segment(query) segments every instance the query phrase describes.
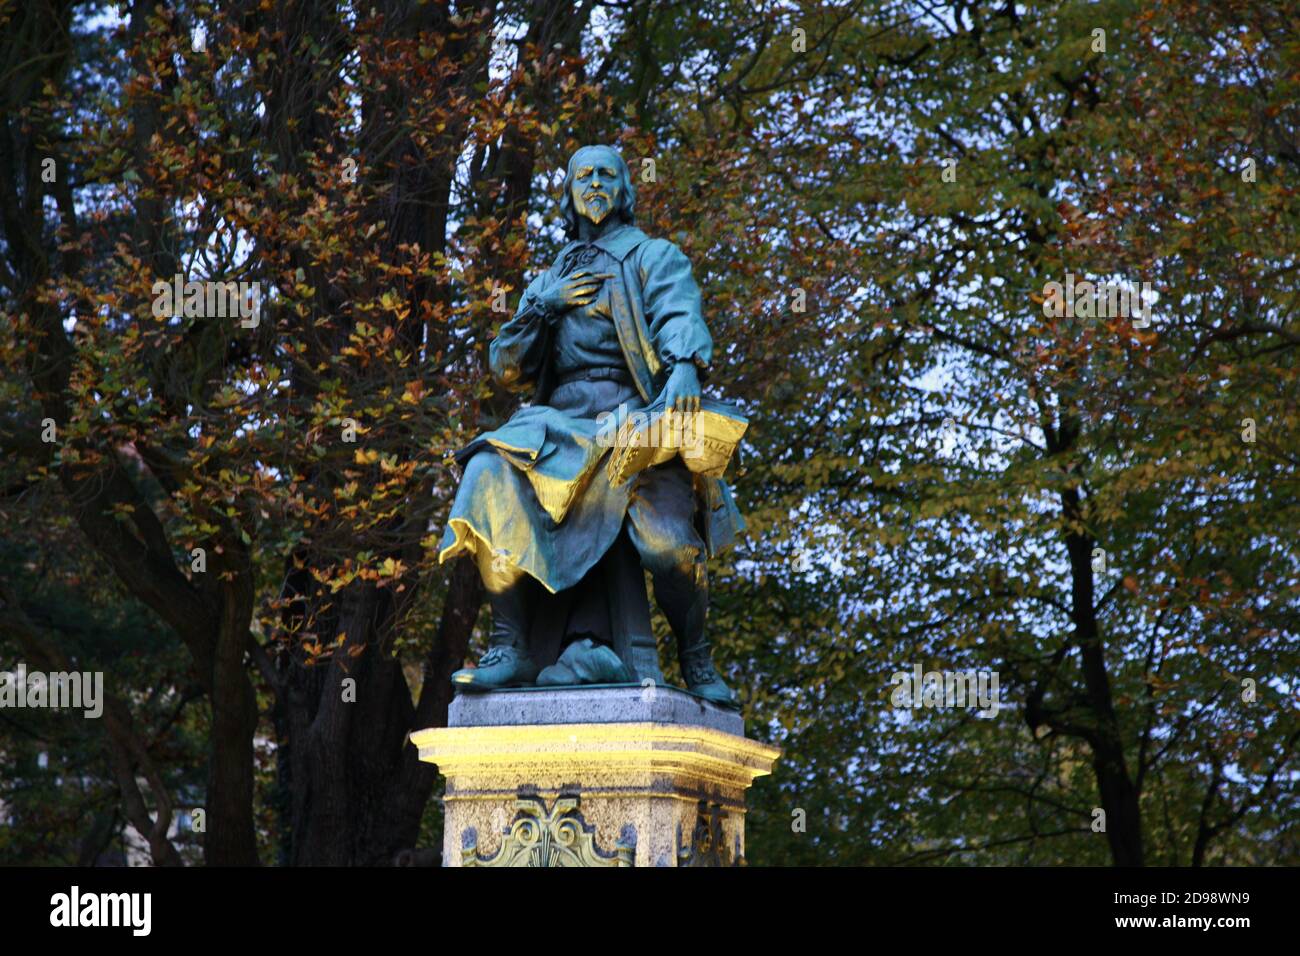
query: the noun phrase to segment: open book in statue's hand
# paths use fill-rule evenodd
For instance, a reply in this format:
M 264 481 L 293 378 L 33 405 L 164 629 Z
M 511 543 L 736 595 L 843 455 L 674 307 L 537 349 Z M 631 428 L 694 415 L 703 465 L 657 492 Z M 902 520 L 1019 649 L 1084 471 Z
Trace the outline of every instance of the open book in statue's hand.
M 748 424 L 746 417 L 732 405 L 706 397 L 702 398 L 700 411 L 684 414 L 665 409 L 662 396 L 646 408 L 629 411 L 622 408 L 601 417 L 597 442 L 613 447 L 607 462 L 607 476 L 612 485 L 618 486 L 641 471 L 680 456 L 690 471 L 710 477 L 721 477 Z

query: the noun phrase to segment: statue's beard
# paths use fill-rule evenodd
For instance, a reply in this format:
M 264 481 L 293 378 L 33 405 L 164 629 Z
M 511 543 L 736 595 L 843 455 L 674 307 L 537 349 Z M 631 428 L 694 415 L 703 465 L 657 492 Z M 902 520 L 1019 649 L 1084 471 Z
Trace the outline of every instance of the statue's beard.
M 600 225 L 607 217 L 611 210 L 611 205 L 605 196 L 594 196 L 583 200 L 583 215 L 596 225 Z

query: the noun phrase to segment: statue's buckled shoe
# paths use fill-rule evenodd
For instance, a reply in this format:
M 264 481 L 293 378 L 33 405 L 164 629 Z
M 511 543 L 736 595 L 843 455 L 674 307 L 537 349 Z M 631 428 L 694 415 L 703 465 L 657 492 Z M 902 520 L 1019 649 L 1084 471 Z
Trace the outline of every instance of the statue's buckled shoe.
M 536 680 L 539 669 L 530 656 L 512 646 L 502 645 L 490 648 L 481 659 L 477 667 L 460 669 L 453 673 L 451 679 L 454 686 L 467 690 L 489 690 L 506 687 L 530 685 Z
M 739 709 L 739 699 L 718 674 L 712 660 L 710 649 L 706 646 L 682 653 L 679 660 L 683 676 L 690 691 L 721 706 L 735 709 Z

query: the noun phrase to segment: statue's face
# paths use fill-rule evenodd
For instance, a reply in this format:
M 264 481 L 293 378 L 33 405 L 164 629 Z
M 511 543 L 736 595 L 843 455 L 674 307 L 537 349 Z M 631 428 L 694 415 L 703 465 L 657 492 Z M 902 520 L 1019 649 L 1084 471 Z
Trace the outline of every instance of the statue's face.
M 611 151 L 602 149 L 581 150 L 575 158 L 575 173 L 571 187 L 572 199 L 576 213 L 597 225 L 601 224 L 618 204 L 621 197 L 621 185 L 616 157 Z

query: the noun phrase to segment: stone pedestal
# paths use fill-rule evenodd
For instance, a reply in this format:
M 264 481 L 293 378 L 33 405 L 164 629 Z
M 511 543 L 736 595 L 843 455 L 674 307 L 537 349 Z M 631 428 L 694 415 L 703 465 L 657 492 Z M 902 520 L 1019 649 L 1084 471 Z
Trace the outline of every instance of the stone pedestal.
M 780 750 L 743 737 L 743 718 L 684 691 L 662 686 L 610 686 L 505 690 L 457 697 L 450 707 L 449 727 L 428 729 L 411 734 L 422 760 L 437 764 L 446 779 L 443 866 L 620 866 L 734 865 L 744 860 L 744 793 L 756 777 L 769 773 Z

